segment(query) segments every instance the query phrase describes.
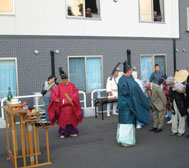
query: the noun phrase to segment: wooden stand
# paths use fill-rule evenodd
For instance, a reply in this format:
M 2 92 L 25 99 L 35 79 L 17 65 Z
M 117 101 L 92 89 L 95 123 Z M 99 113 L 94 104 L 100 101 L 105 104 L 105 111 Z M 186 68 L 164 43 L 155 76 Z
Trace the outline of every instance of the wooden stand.
M 23 160 L 23 166 L 24 168 L 31 167 L 40 167 L 42 166 L 51 164 L 50 157 L 49 143 L 48 134 L 48 128 L 53 127 L 51 126 L 35 126 L 35 123 L 39 121 L 40 120 L 39 113 L 37 112 L 33 113 L 28 112 L 24 110 L 19 107 L 19 110 L 13 110 L 12 108 L 5 106 L 7 107 L 3 107 L 6 124 L 6 128 L 7 146 L 7 160 L 11 160 L 15 168 L 19 167 L 18 166 L 17 163 L 17 159 L 22 158 Z M 43 163 L 39 163 L 38 156 L 40 153 L 38 129 L 45 129 L 46 135 L 46 140 L 47 158 L 47 162 Z M 18 150 L 17 137 L 15 119 L 17 117 L 19 117 L 20 121 L 21 144 L 22 151 L 22 155 L 18 155 Z M 9 125 L 12 129 L 13 153 L 10 149 L 9 130 L 9 129 Z M 30 165 L 27 165 L 26 161 L 26 157 L 30 157 Z M 35 119 L 30 119 L 33 117 Z M 24 133 L 24 129 L 25 127 L 25 132 Z M 33 141 L 34 138 L 34 143 Z M 25 122 L 25 126 L 24 125 Z
M 13 104 L 7 103 L 9 110 L 16 111 L 17 111 L 21 110 L 21 104 Z

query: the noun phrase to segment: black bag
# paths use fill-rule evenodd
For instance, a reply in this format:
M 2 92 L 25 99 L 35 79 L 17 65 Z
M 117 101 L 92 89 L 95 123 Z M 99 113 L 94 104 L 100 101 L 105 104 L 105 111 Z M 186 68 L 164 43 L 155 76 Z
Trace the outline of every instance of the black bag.
M 42 95 L 44 96 L 47 92 L 48 91 L 43 89 L 41 92 Z
M 47 92 L 48 91 L 44 89 L 45 84 L 44 86 L 43 84 L 43 90 L 42 88 L 41 94 L 44 96 Z

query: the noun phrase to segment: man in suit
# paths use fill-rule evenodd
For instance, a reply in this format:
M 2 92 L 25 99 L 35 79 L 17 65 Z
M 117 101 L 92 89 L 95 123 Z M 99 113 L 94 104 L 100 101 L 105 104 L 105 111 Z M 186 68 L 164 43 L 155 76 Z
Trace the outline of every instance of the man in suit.
M 166 107 L 167 101 L 166 97 L 161 88 L 159 85 L 153 83 L 149 83 L 145 85 L 145 87 L 147 90 L 147 92 L 148 98 L 150 102 L 151 108 L 153 115 L 153 121 L 154 119 L 153 128 L 149 131 L 153 131 L 157 133 L 162 131 L 164 123 L 164 118 L 166 111 Z

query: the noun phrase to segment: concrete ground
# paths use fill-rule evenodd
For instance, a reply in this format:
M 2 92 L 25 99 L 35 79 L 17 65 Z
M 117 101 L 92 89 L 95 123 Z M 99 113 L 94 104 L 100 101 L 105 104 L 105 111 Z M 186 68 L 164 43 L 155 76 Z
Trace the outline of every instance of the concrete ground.
M 83 124 L 79 124 L 79 131 L 80 133 L 78 137 L 74 138 L 59 139 L 57 131 L 59 127 L 55 126 L 49 130 L 50 152 L 52 164 L 48 166 L 44 166 L 44 168 L 189 168 L 189 139 L 184 137 L 172 137 L 169 135 L 171 126 L 166 124 L 164 131 L 160 133 L 155 133 L 148 131 L 152 126 L 147 126 L 141 129 L 136 131 L 137 145 L 134 147 L 125 148 L 118 145 L 116 142 L 117 116 L 113 116 L 102 121 L 100 116 L 97 120 L 93 117 L 89 118 L 85 118 Z M 6 138 L 5 129 L 0 129 L 0 168 L 10 168 L 14 166 L 10 162 L 6 160 Z M 42 155 L 40 157 L 40 161 L 45 161 L 46 156 L 45 145 L 45 136 L 44 131 L 40 130 L 40 142 Z M 186 128 L 186 134 L 189 134 L 189 128 Z M 22 160 L 19 160 L 19 165 L 22 166 Z M 18 136 L 20 135 L 18 128 Z

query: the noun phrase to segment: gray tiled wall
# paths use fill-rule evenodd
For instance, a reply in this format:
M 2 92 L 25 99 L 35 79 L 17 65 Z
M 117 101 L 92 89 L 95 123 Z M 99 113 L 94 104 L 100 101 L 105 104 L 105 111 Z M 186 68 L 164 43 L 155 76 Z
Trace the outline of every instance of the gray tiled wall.
M 103 55 L 104 72 L 104 85 L 106 84 L 106 80 L 115 65 L 119 62 L 123 62 L 126 58 L 126 50 L 130 49 L 132 53 L 131 60 L 132 58 L 132 65 L 135 65 L 138 69 L 140 75 L 140 54 L 167 54 L 167 65 L 168 75 L 172 75 L 173 69 L 173 54 L 172 39 L 144 39 L 128 38 L 94 37 L 57 37 L 31 36 L 0 36 L 0 57 L 17 57 L 18 65 L 18 69 L 19 95 L 28 95 L 41 90 L 43 83 L 51 73 L 50 50 L 60 49 L 60 54 L 55 54 L 56 73 L 59 81 L 58 67 L 62 65 L 67 72 L 67 56 L 88 55 Z M 38 49 L 40 53 L 37 55 L 34 54 L 34 49 Z
M 126 58 L 126 50 L 130 49 L 132 53 L 132 64 L 138 68 L 139 78 L 140 76 L 140 54 L 167 54 L 167 75 L 173 75 L 173 44 L 172 39 L 129 38 L 101 37 L 65 37 L 43 36 L 0 36 L 0 57 L 17 57 L 18 65 L 18 77 L 19 95 L 27 95 L 40 91 L 43 83 L 51 73 L 50 50 L 60 49 L 60 54 L 55 55 L 56 72 L 59 81 L 58 70 L 58 66 L 63 66 L 67 71 L 67 56 L 84 55 L 103 55 L 104 71 L 104 86 L 105 86 L 107 77 L 108 77 L 116 63 L 122 61 Z M 181 69 L 189 67 L 189 32 L 186 32 L 186 25 L 187 21 L 186 12 L 186 8 L 189 7 L 189 0 L 182 0 L 179 7 L 180 9 L 180 39 L 176 39 L 176 45 L 179 50 L 177 53 L 177 69 Z M 39 55 L 35 55 L 34 52 L 35 48 L 39 50 Z M 87 95 L 88 102 L 90 102 L 90 95 Z M 187 50 L 184 52 L 181 50 L 183 49 Z
M 179 9 L 180 11 L 180 39 L 178 39 L 176 43 L 177 45 L 177 49 L 179 49 L 179 52 L 177 52 L 177 69 L 182 69 L 188 67 L 189 67 L 189 32 L 186 32 L 187 28 L 187 7 L 189 7 L 189 1 L 187 0 L 181 0 L 179 1 L 180 3 Z M 181 50 L 185 49 L 186 51 L 184 52 Z

